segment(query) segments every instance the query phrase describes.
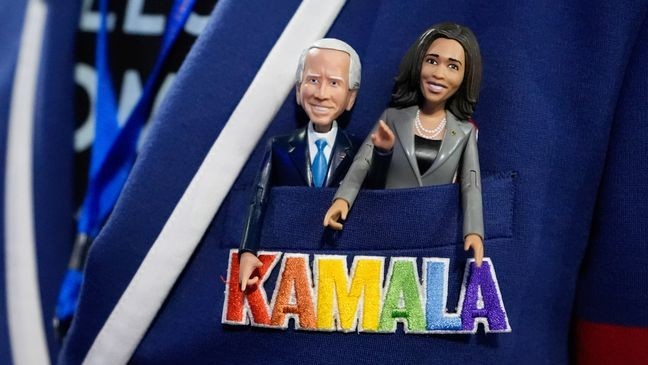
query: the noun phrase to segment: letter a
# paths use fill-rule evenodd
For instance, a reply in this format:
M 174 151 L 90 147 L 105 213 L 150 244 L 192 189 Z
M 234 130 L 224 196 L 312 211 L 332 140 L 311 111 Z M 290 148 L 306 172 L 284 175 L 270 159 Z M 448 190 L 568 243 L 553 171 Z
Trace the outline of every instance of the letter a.
M 469 259 L 464 277 L 464 284 L 460 295 L 462 327 L 463 332 L 476 332 L 477 328 L 476 323 L 483 323 L 485 327 L 485 332 L 509 332 L 511 331 L 492 263 L 489 258 L 485 258 L 481 267 L 476 267 L 473 259 Z

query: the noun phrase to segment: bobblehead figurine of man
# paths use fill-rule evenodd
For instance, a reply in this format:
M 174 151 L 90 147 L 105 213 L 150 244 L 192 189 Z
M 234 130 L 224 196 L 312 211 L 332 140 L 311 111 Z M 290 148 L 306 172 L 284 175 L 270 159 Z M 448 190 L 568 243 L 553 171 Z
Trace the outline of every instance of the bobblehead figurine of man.
M 304 110 L 310 119 L 308 125 L 287 135 L 274 137 L 269 142 L 260 171 L 255 182 L 253 194 L 239 250 L 239 281 L 242 290 L 258 282 L 258 277 L 252 277 L 254 270 L 262 265 L 261 261 L 256 257 L 264 214 L 271 187 L 284 186 L 337 187 L 346 174 L 361 141 L 357 140 L 338 127 L 336 120 L 345 110 L 351 110 L 355 102 L 361 79 L 361 65 L 359 57 L 353 48 L 346 43 L 337 39 L 325 38 L 315 42 L 305 49 L 300 58 L 296 76 L 296 101 Z

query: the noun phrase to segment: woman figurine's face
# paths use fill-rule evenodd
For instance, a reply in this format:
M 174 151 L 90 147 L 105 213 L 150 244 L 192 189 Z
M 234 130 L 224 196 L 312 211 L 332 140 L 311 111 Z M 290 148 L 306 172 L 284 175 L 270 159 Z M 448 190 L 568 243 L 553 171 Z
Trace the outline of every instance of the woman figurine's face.
M 445 104 L 448 99 L 454 95 L 461 85 L 464 77 L 464 71 L 466 66 L 464 50 L 460 43 L 454 40 L 443 38 L 437 38 L 430 45 L 423 59 L 420 76 L 420 84 L 421 92 L 425 100 L 424 107 L 441 107 L 445 108 Z

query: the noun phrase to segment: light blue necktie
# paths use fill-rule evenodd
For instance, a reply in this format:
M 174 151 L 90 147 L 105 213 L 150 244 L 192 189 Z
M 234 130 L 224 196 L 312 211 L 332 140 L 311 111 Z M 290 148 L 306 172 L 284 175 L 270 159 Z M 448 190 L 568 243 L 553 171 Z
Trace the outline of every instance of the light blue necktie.
M 312 169 L 313 181 L 315 187 L 322 187 L 324 183 L 327 171 L 327 163 L 326 158 L 324 153 L 324 149 L 328 142 L 322 138 L 315 141 L 318 150 L 316 154 L 312 165 Z

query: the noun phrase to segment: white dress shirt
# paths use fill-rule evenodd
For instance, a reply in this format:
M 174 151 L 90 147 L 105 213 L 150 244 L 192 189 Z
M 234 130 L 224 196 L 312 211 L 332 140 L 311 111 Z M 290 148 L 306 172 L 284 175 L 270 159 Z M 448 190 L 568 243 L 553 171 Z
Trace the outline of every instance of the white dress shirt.
M 313 123 L 309 121 L 307 137 L 308 139 L 309 151 L 311 167 L 318 151 L 315 141 L 322 138 L 326 139 L 327 143 L 324 149 L 324 154 L 326 158 L 327 164 L 330 164 L 330 158 L 335 141 L 337 133 L 338 126 L 336 121 L 333 121 L 331 129 L 325 133 L 320 133 L 314 130 Z

